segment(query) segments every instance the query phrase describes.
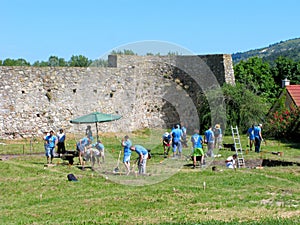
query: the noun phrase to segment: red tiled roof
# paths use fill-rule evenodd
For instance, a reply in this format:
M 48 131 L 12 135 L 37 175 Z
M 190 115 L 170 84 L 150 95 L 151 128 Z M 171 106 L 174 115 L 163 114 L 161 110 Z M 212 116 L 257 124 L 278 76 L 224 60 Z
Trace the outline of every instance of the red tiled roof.
M 286 88 L 293 100 L 298 107 L 300 106 L 300 85 L 287 85 Z

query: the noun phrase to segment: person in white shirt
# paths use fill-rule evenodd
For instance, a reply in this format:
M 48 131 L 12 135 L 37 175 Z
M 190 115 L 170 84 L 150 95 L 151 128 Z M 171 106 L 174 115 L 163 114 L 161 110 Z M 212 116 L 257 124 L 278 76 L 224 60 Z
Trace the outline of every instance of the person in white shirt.
M 233 155 L 228 157 L 225 162 L 226 163 L 226 167 L 229 168 L 233 169 L 236 168 L 236 163 L 237 155 L 235 154 Z

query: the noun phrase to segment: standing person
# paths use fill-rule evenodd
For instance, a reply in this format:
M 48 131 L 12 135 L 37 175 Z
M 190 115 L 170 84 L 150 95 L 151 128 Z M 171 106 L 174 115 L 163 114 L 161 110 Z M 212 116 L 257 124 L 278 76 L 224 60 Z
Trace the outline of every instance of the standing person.
M 214 146 L 214 134 L 212 130 L 212 126 L 210 126 L 208 130 L 205 131 L 204 135 L 205 139 L 205 143 L 207 143 L 207 146 L 208 150 L 206 154 L 210 157 L 214 157 L 214 152 L 213 154 Z
M 45 155 L 47 159 L 47 163 L 49 164 L 50 162 L 51 161 L 47 158 L 50 157 L 50 153 L 48 153 L 48 141 L 46 139 L 48 135 L 49 135 L 51 134 L 46 131 L 43 131 L 43 139 L 44 145 Z
M 65 142 L 66 136 L 64 132 L 63 133 L 63 129 L 60 129 L 57 135 L 58 142 L 57 143 L 57 152 L 59 157 L 61 157 L 61 154 L 65 154 L 66 151 L 65 146 Z
M 131 151 L 130 147 L 132 146 L 132 142 L 130 140 L 128 135 L 127 134 L 124 138 L 123 140 L 122 138 L 121 144 L 124 148 L 124 151 L 123 162 L 125 166 L 127 171 L 127 175 L 129 175 L 130 171 L 130 165 Z
M 228 168 L 234 169 L 236 168 L 236 164 L 237 154 L 233 154 L 235 155 L 229 156 L 225 161 L 227 169 Z
M 83 159 L 83 157 L 86 151 L 88 146 L 90 145 L 91 141 L 89 137 L 85 137 L 81 139 L 80 140 L 76 145 L 76 149 L 79 153 L 79 157 L 80 165 L 82 166 L 82 170 L 84 170 L 85 163 Z
M 93 141 L 93 137 L 91 127 L 89 124 L 86 129 L 86 136 L 92 141 Z
M 181 128 L 180 130 L 179 125 L 177 125 L 174 127 L 176 128 L 171 131 L 172 141 L 172 145 L 173 157 L 175 157 L 177 150 L 178 147 L 178 153 L 179 157 L 181 157 L 182 149 L 181 139 L 183 134 Z
M 261 141 L 263 141 L 261 129 L 262 129 L 262 124 L 258 124 L 260 125 L 254 127 L 254 131 L 255 145 L 255 152 L 258 153 L 260 152 Z
M 249 140 L 250 151 L 252 151 L 252 148 L 254 144 L 255 140 L 254 131 L 255 125 L 253 124 L 247 131 L 247 133 Z
M 185 149 L 186 148 L 188 147 L 187 138 L 187 128 L 185 127 L 183 122 L 181 123 L 182 137 L 182 145 Z
M 171 135 L 167 132 L 166 131 L 162 137 L 163 146 L 164 150 L 164 157 L 166 158 L 168 157 L 171 143 Z
M 197 157 L 199 156 L 201 157 L 200 161 L 202 166 L 204 165 L 204 152 L 202 147 L 203 141 L 202 137 L 203 136 L 199 135 L 199 130 L 197 129 L 195 129 L 195 131 L 191 138 L 191 140 L 193 148 L 193 170 L 196 166 Z
M 47 148 L 46 155 L 48 164 L 52 164 L 52 161 L 54 157 L 55 151 L 55 147 L 57 143 L 57 138 L 54 134 L 54 131 L 51 130 L 49 134 L 45 138 L 45 140 L 47 144 Z
M 216 124 L 213 131 L 214 132 L 215 142 L 215 148 L 219 148 L 218 149 L 222 148 L 222 130 L 220 126 L 220 124 Z
M 139 155 L 139 159 L 138 164 L 139 174 L 146 174 L 146 165 L 148 157 L 148 153 L 147 149 L 140 145 L 134 145 L 136 146 L 132 146 L 131 145 L 130 150 L 134 151 Z

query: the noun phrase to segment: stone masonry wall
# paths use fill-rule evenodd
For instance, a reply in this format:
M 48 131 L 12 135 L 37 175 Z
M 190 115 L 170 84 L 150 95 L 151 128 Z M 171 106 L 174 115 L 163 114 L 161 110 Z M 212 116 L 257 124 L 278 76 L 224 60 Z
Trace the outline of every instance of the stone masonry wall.
M 67 130 L 67 132 L 83 131 L 86 126 L 70 124 L 70 120 L 85 114 L 95 111 L 106 113 L 118 114 L 122 116 L 120 120 L 109 123 L 102 123 L 98 125 L 101 132 L 108 131 L 112 132 L 125 131 L 131 131 L 142 128 L 151 127 L 169 127 L 180 120 L 175 104 L 168 99 L 169 93 L 176 92 L 178 96 L 194 93 L 201 91 L 201 87 L 193 86 L 193 79 L 187 79 L 190 67 L 201 77 L 213 76 L 206 71 L 211 70 L 216 77 L 219 84 L 227 83 L 234 84 L 234 78 L 231 55 L 219 55 L 195 56 L 126 56 L 122 55 L 114 56 L 109 56 L 109 68 L 98 68 L 94 67 L 86 68 L 54 67 L 0 67 L 0 138 L 28 138 L 41 134 L 43 130 L 48 130 L 52 129 L 56 131 L 61 127 Z M 196 65 L 199 58 L 207 65 L 206 69 Z M 190 117 L 187 113 L 184 117 Z

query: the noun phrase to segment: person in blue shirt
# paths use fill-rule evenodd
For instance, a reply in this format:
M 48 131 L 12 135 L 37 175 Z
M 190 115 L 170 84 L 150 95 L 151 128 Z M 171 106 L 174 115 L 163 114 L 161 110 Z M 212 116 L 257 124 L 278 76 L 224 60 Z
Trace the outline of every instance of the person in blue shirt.
M 55 151 L 55 147 L 57 143 L 57 138 L 54 134 L 54 131 L 51 130 L 49 134 L 45 137 L 46 145 L 46 150 L 47 148 L 46 155 L 48 164 L 51 163 L 52 165 L 52 161 L 54 157 L 55 152 L 53 151 Z
M 199 130 L 197 129 L 195 129 L 195 131 L 191 138 L 191 140 L 193 148 L 193 155 L 192 153 L 193 159 L 193 168 L 197 167 L 196 166 L 197 157 L 201 157 L 200 160 L 201 165 L 203 166 L 204 158 L 204 152 L 202 147 L 203 141 L 202 137 L 203 136 L 199 135 Z
M 79 160 L 82 167 L 82 170 L 84 170 L 85 163 L 83 159 L 83 157 L 87 149 L 87 148 L 91 143 L 91 141 L 89 137 L 85 137 L 81 139 L 80 140 L 76 145 L 76 149 L 79 153 Z
M 84 157 L 86 161 L 89 161 L 90 159 L 92 166 L 93 169 L 94 167 L 96 160 L 99 167 L 100 167 L 100 158 L 101 156 L 104 164 L 104 146 L 100 140 L 97 141 L 97 142 L 91 145 L 88 145 L 84 154 Z
M 97 160 L 97 162 L 100 167 L 100 156 L 102 159 L 103 164 L 105 162 L 105 158 L 104 151 L 105 148 L 102 142 L 100 141 L 102 140 L 98 140 L 97 143 L 93 144 L 92 147 L 93 148 L 94 148 L 93 152 L 91 153 L 93 154 L 92 157 L 92 166 L 94 165 L 95 161 L 96 158 Z
M 261 130 L 262 128 L 262 124 L 258 124 L 260 125 L 254 127 L 254 131 L 255 145 L 255 152 L 257 153 L 261 152 L 260 151 L 261 142 L 263 141 Z
M 134 151 L 139 155 L 138 166 L 139 174 L 146 174 L 146 165 L 148 157 L 148 152 L 146 148 L 140 145 L 135 145 L 130 147 L 130 150 Z
M 214 152 L 213 154 L 214 146 L 214 134 L 212 130 L 212 129 L 211 125 L 208 130 L 205 131 L 204 136 L 205 137 L 205 141 L 204 141 L 207 145 L 208 150 L 206 154 L 210 157 L 214 157 Z
M 182 131 L 179 127 L 179 125 L 177 125 L 174 127 L 176 128 L 171 131 L 172 141 L 172 145 L 173 157 L 175 157 L 177 150 L 178 147 L 178 153 L 179 157 L 181 157 L 182 149 L 181 139 L 183 135 Z
M 127 134 L 124 138 L 123 140 L 122 138 L 121 144 L 124 148 L 124 151 L 123 162 L 125 166 L 127 171 L 127 176 L 130 172 L 130 164 L 131 152 L 130 147 L 132 146 L 132 142 L 130 140 L 128 135 Z
M 252 151 L 252 147 L 253 147 L 255 141 L 254 130 L 255 125 L 254 124 L 247 130 L 247 134 L 249 139 L 249 143 L 250 151 Z

